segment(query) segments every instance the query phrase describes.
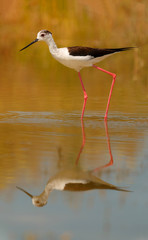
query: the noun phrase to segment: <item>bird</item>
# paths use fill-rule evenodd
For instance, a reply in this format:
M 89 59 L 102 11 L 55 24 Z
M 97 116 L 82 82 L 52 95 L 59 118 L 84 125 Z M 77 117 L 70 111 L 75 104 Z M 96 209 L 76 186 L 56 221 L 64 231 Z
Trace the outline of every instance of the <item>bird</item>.
M 63 191 L 78 192 L 83 192 L 93 190 L 112 190 L 126 192 L 130 192 L 130 191 L 123 188 L 118 187 L 107 182 L 97 177 L 90 172 L 88 171 L 84 171 L 74 168 L 72 169 L 64 170 L 58 173 L 50 179 L 49 180 L 41 194 L 37 195 L 33 195 L 31 194 L 27 191 L 20 187 L 16 186 L 16 188 L 25 193 L 32 199 L 32 204 L 37 207 L 42 207 L 46 205 L 48 201 L 48 198 L 50 194 L 53 190 Z
M 46 205 L 48 201 L 48 198 L 50 194 L 53 190 L 63 191 L 78 192 L 83 192 L 93 190 L 112 190 L 126 192 L 131 192 L 131 191 L 124 188 L 113 185 L 95 176 L 95 173 L 103 169 L 113 165 L 113 158 L 111 150 L 107 121 L 105 121 L 105 129 L 107 140 L 108 147 L 110 158 L 109 162 L 104 164 L 103 165 L 91 170 L 84 170 L 79 166 L 77 166 L 83 149 L 85 144 L 85 131 L 83 123 L 83 119 L 82 121 L 82 131 L 83 141 L 81 146 L 74 166 L 65 166 L 65 164 L 63 169 L 62 165 L 63 159 L 62 160 L 61 148 L 58 149 L 58 160 L 60 168 L 58 172 L 49 179 L 44 189 L 41 194 L 37 195 L 33 195 L 28 192 L 22 188 L 18 186 L 16 186 L 16 188 L 28 195 L 32 200 L 32 204 L 37 207 L 42 207 Z
M 18 186 L 16 186 L 16 188 L 28 195 L 32 200 L 32 204 L 37 207 L 42 207 L 46 205 L 48 201 L 48 198 L 50 194 L 53 190 L 63 191 L 78 192 L 83 192 L 93 190 L 112 190 L 126 192 L 132 192 L 129 190 L 127 190 L 121 187 L 118 187 L 107 182 L 97 177 L 93 174 L 92 175 L 92 171 L 84 171 L 75 167 L 74 168 L 68 169 L 67 169 L 60 171 L 54 176 L 50 178 L 41 194 L 37 195 L 33 195 L 29 193 L 29 192 Z
M 93 67 L 99 70 L 112 76 L 112 82 L 110 90 L 105 113 L 104 119 L 107 120 L 109 107 L 110 102 L 114 84 L 116 79 L 116 74 L 108 71 L 97 66 L 95 64 L 99 62 L 107 57 L 116 53 L 132 49 L 133 47 L 111 48 L 96 48 L 80 46 L 66 47 L 58 48 L 54 40 L 51 32 L 47 30 L 42 30 L 37 33 L 37 38 L 29 44 L 21 49 L 19 50 L 21 51 L 27 48 L 33 44 L 40 41 L 44 41 L 48 46 L 51 54 L 53 58 L 57 60 L 59 62 L 67 67 L 74 69 L 78 74 L 82 88 L 84 96 L 84 102 L 82 110 L 81 119 L 83 119 L 86 104 L 88 96 L 84 86 L 80 72 L 81 69 L 85 67 Z

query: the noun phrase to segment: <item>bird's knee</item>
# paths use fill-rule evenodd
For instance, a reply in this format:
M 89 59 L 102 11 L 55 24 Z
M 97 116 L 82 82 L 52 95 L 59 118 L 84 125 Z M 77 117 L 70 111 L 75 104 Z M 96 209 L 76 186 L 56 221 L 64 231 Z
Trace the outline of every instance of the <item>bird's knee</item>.
M 114 79 L 116 78 L 116 74 L 114 72 L 112 75 Z
M 86 92 L 84 92 L 84 98 L 86 101 L 88 97 Z

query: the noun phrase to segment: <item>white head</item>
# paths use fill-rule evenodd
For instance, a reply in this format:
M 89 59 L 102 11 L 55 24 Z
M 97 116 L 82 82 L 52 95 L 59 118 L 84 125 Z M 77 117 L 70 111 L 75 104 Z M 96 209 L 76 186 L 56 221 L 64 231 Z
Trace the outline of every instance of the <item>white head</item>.
M 27 195 L 32 199 L 32 204 L 37 207 L 42 207 L 47 204 L 48 195 L 44 192 L 38 196 L 33 196 L 33 195 L 29 193 L 25 190 L 19 187 L 16 187 Z
M 21 51 L 25 49 L 31 45 L 39 41 L 45 41 L 46 42 L 50 40 L 51 38 L 52 40 L 52 33 L 50 31 L 46 30 L 40 30 L 42 31 L 38 32 L 37 37 L 35 40 L 20 50 Z
M 45 41 L 51 38 L 52 37 L 52 33 L 50 31 L 46 30 L 40 30 L 42 31 L 38 32 L 37 37 L 38 41 Z
M 32 199 L 32 204 L 37 207 L 42 207 L 47 204 L 47 200 L 40 196 L 34 196 Z

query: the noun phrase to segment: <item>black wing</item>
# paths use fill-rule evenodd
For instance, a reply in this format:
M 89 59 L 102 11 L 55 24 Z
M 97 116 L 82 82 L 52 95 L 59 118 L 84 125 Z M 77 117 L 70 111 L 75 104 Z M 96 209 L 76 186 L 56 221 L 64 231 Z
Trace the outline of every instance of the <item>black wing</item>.
M 118 48 L 114 49 L 101 49 L 97 48 L 83 47 L 76 46 L 74 47 L 68 47 L 69 54 L 73 56 L 92 56 L 94 58 L 101 57 L 106 55 L 111 54 L 118 52 L 129 50 L 133 48 L 133 47 Z

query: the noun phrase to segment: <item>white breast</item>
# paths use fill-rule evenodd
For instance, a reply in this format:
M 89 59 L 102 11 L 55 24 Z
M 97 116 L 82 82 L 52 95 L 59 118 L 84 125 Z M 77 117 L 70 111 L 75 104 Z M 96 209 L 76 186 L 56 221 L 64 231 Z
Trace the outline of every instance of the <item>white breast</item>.
M 92 62 L 90 61 L 91 57 L 92 56 L 75 56 L 69 55 L 68 49 L 66 48 L 58 48 L 56 52 L 52 52 L 50 51 L 53 57 L 62 64 L 77 71 L 80 71 L 83 67 L 87 67 L 92 66 Z
M 68 179 L 64 178 L 66 179 L 57 179 L 51 182 L 53 183 L 50 183 L 50 187 L 55 190 L 62 190 L 60 191 L 64 190 L 64 189 L 67 183 L 68 184 L 73 184 L 71 183 L 75 184 L 78 183 L 82 184 L 86 184 L 88 182 L 87 180 L 79 179 Z

